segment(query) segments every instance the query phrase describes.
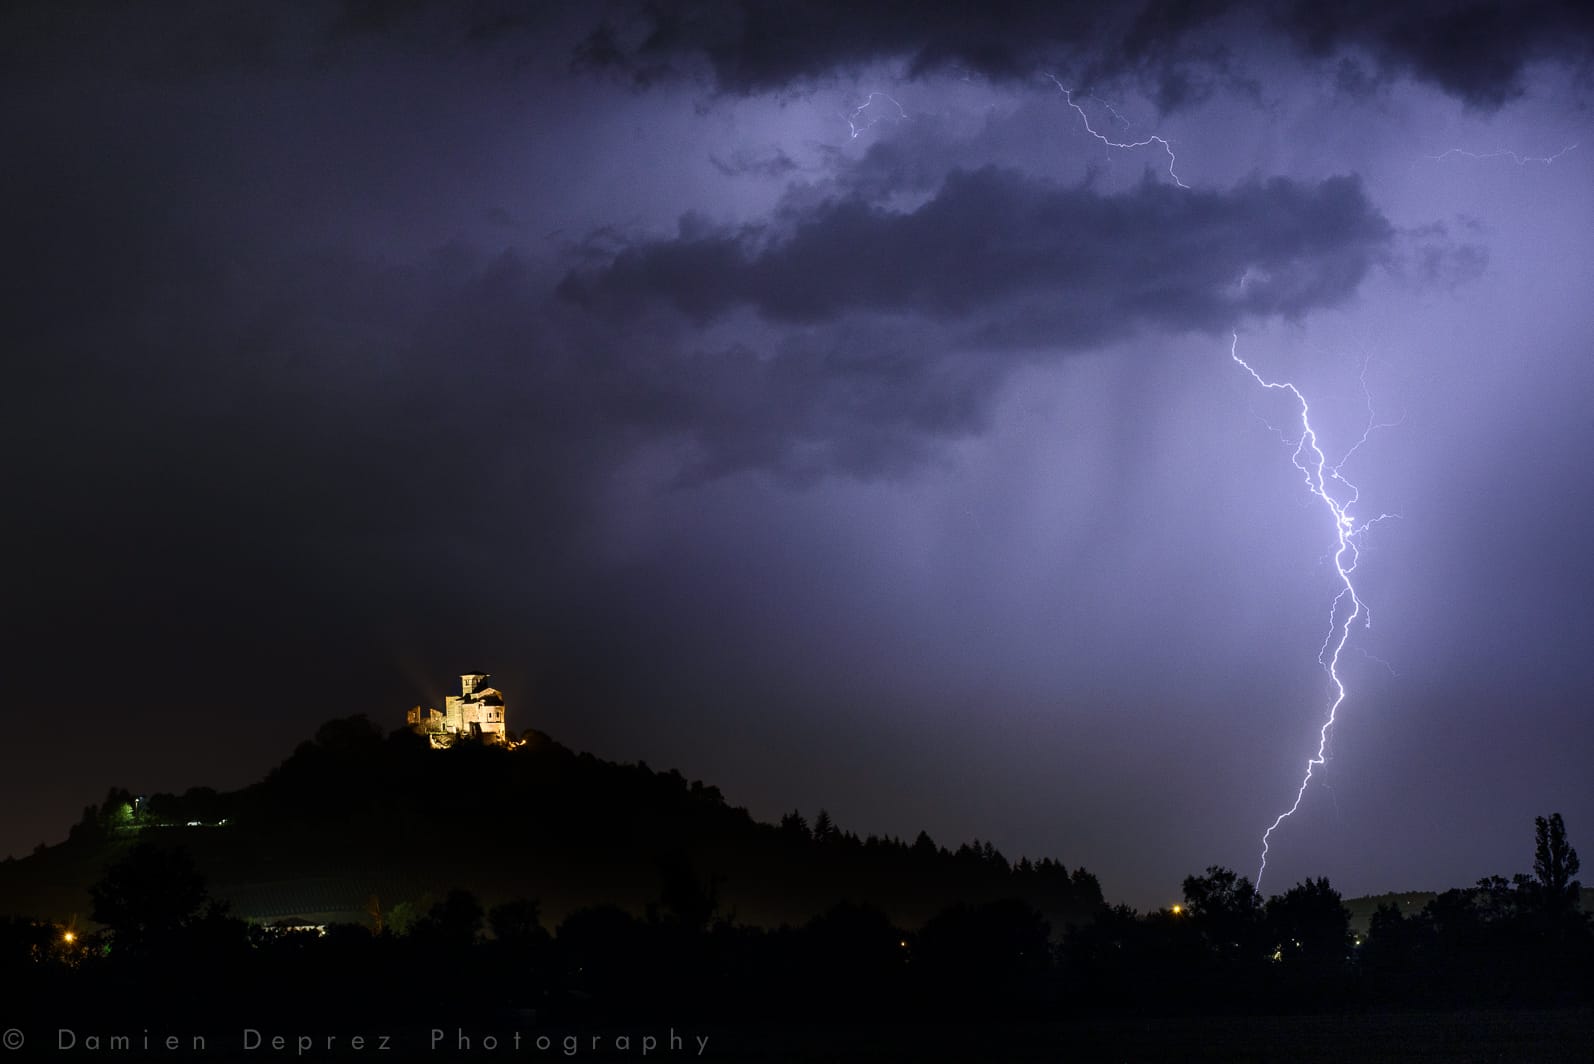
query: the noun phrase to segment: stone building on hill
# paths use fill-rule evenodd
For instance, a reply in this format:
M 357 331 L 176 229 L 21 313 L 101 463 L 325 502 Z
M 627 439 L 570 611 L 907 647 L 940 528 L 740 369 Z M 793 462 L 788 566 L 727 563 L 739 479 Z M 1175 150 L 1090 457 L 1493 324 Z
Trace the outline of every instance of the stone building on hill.
M 506 711 L 501 692 L 487 685 L 488 674 L 461 674 L 461 694 L 447 696 L 444 710 L 440 712 L 434 708 L 424 709 L 417 706 L 408 711 L 406 720 L 412 730 L 429 738 L 433 747 L 446 747 L 459 737 L 479 738 L 489 742 L 507 742 Z

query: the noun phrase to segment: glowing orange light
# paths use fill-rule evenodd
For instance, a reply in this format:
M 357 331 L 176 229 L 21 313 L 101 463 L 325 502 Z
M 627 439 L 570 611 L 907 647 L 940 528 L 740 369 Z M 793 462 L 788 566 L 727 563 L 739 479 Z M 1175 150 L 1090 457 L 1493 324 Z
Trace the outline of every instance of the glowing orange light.
M 1183 911 L 1181 905 L 1176 904 L 1171 907 L 1170 911 L 1174 915 L 1180 915 Z
M 74 942 L 76 937 L 75 933 L 71 931 L 66 931 L 63 936 L 64 943 L 70 944 Z

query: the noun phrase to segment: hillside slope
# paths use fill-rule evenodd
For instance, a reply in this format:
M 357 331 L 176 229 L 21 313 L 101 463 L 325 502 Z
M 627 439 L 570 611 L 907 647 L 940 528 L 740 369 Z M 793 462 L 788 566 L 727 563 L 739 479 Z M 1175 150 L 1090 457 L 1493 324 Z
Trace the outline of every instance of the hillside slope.
M 1096 877 L 1049 860 L 1011 865 L 990 846 L 966 845 L 951 853 L 922 835 L 914 844 L 856 836 L 821 824 L 816 831 L 794 817 L 779 826 L 760 823 L 725 802 L 717 788 L 639 764 L 617 764 L 574 752 L 538 732 L 515 750 L 466 743 L 438 752 L 405 729 L 386 735 L 361 716 L 331 722 L 258 783 L 227 794 L 200 788 L 135 804 L 130 794 L 114 791 L 77 826 L 66 842 L 0 865 L 0 912 L 84 922 L 92 909 L 87 890 L 108 864 L 140 840 L 181 847 L 192 853 L 215 895 L 247 919 L 266 921 L 287 916 L 371 925 L 376 911 L 399 920 L 459 886 L 490 904 L 515 897 L 540 898 L 545 917 L 555 922 L 574 909 L 609 902 L 639 912 L 662 897 L 714 897 L 721 915 L 764 926 L 801 922 L 843 899 L 875 905 L 909 928 L 954 902 L 1021 896 L 1041 911 L 1059 934 L 1068 923 L 1086 920 L 1102 902 Z

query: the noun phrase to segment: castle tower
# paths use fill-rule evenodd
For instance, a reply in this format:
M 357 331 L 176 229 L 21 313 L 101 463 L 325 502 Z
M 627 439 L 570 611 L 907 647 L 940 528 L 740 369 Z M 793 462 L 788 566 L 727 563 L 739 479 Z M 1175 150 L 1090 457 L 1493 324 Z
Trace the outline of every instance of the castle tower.
M 506 710 L 501 693 L 487 685 L 488 674 L 461 674 L 461 694 L 448 696 L 445 701 L 443 730 L 452 735 L 472 735 L 499 742 L 507 741 Z

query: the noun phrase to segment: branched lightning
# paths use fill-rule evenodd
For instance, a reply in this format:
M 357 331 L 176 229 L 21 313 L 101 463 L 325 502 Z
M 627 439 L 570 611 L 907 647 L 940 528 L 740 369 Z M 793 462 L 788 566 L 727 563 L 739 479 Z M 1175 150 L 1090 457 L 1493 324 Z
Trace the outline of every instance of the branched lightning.
M 1238 333 L 1234 334 L 1229 355 L 1263 388 L 1291 393 L 1299 407 L 1299 434 L 1279 432 L 1281 439 L 1292 448 L 1292 463 L 1300 471 L 1309 492 L 1326 506 L 1334 523 L 1336 545 L 1331 556 L 1340 587 L 1329 609 L 1329 627 L 1317 658 L 1331 681 L 1332 693 L 1314 754 L 1309 758 L 1293 801 L 1263 832 L 1259 867 L 1255 882 L 1259 890 L 1266 870 L 1272 834 L 1299 809 L 1317 768 L 1326 764 L 1330 735 L 1348 692 L 1338 669 L 1353 625 L 1370 626 L 1370 612 L 1357 592 L 1352 577 L 1358 565 L 1361 535 L 1376 524 L 1398 515 L 1383 513 L 1365 520 L 1351 514 L 1360 499 L 1360 490 L 1343 476 L 1342 469 L 1378 429 L 1399 424 L 1403 417 L 1392 422 L 1378 422 L 1366 381 L 1367 364 L 1362 366 L 1361 381 L 1368 417 L 1360 437 L 1335 461 L 1331 461 L 1321 447 L 1307 398 L 1292 382 L 1267 380 L 1238 354 Z M 1176 172 L 1177 157 L 1169 141 L 1155 134 L 1133 142 L 1115 141 L 1093 127 L 1085 109 L 1075 100 L 1074 91 L 1063 85 L 1056 75 L 1045 74 L 1079 116 L 1086 131 L 1108 148 L 1131 149 L 1160 146 L 1168 157 L 1167 173 L 1178 188 L 1189 189 Z M 1523 157 L 1507 151 L 1493 154 L 1512 157 L 1520 165 L 1533 161 L 1548 165 L 1575 148 L 1575 143 L 1548 157 Z M 1113 106 L 1099 100 L 1115 121 L 1127 128 L 1130 124 Z M 1478 158 L 1492 158 L 1454 149 L 1435 159 L 1457 154 Z M 1388 663 L 1366 655 L 1394 673 Z
M 1191 187 L 1182 182 L 1175 170 L 1176 156 L 1169 142 L 1160 136 L 1153 135 L 1136 142 L 1116 142 L 1096 130 L 1091 124 L 1087 113 L 1074 99 L 1073 90 L 1066 87 L 1053 75 L 1049 73 L 1045 75 L 1056 86 L 1067 102 L 1080 116 L 1087 132 L 1108 147 L 1124 149 L 1133 149 L 1145 147 L 1155 144 L 1161 146 L 1168 156 L 1168 173 L 1178 187 L 1186 189 Z M 1104 105 L 1120 122 L 1125 120 L 1109 105 Z
M 1108 112 L 1114 119 L 1126 129 L 1131 128 L 1132 125 L 1129 120 L 1118 111 L 1111 103 L 1104 99 L 1092 95 L 1091 99 L 1096 99 Z
M 847 115 L 842 116 L 849 126 L 850 139 L 855 139 L 870 128 L 884 117 L 894 117 L 899 120 L 908 118 L 907 112 L 897 100 L 883 92 L 871 91 L 864 102 Z M 896 108 L 898 115 L 877 114 L 860 123 L 863 113 L 873 106 L 877 98 L 884 99 Z
M 1293 802 L 1264 832 L 1256 884 L 1259 890 L 1266 868 L 1272 833 L 1299 808 L 1316 769 L 1325 764 L 1329 735 L 1348 693 L 1338 670 L 1353 624 L 1360 620 L 1367 625 L 1367 611 L 1351 579 L 1359 559 L 1359 538 L 1369 527 L 1394 515 L 1384 514 L 1361 522 L 1349 512 L 1359 499 L 1359 490 L 1341 474 L 1345 463 L 1366 443 L 1372 431 L 1391 423 L 1377 423 L 1369 406 L 1369 419 L 1360 438 L 1336 463 L 1329 463 L 1311 421 L 1310 403 L 1292 382 L 1266 380 L 1238 354 L 1237 332 L 1231 345 L 1231 359 L 1248 372 L 1262 388 L 1289 392 L 1299 405 L 1300 429 L 1291 460 L 1302 474 L 1309 492 L 1325 504 L 1333 520 L 1337 544 L 1332 559 L 1341 586 L 1333 601 L 1329 617 L 1329 629 L 1319 653 L 1319 661 L 1328 673 L 1333 691 L 1315 753 L 1309 759 Z

